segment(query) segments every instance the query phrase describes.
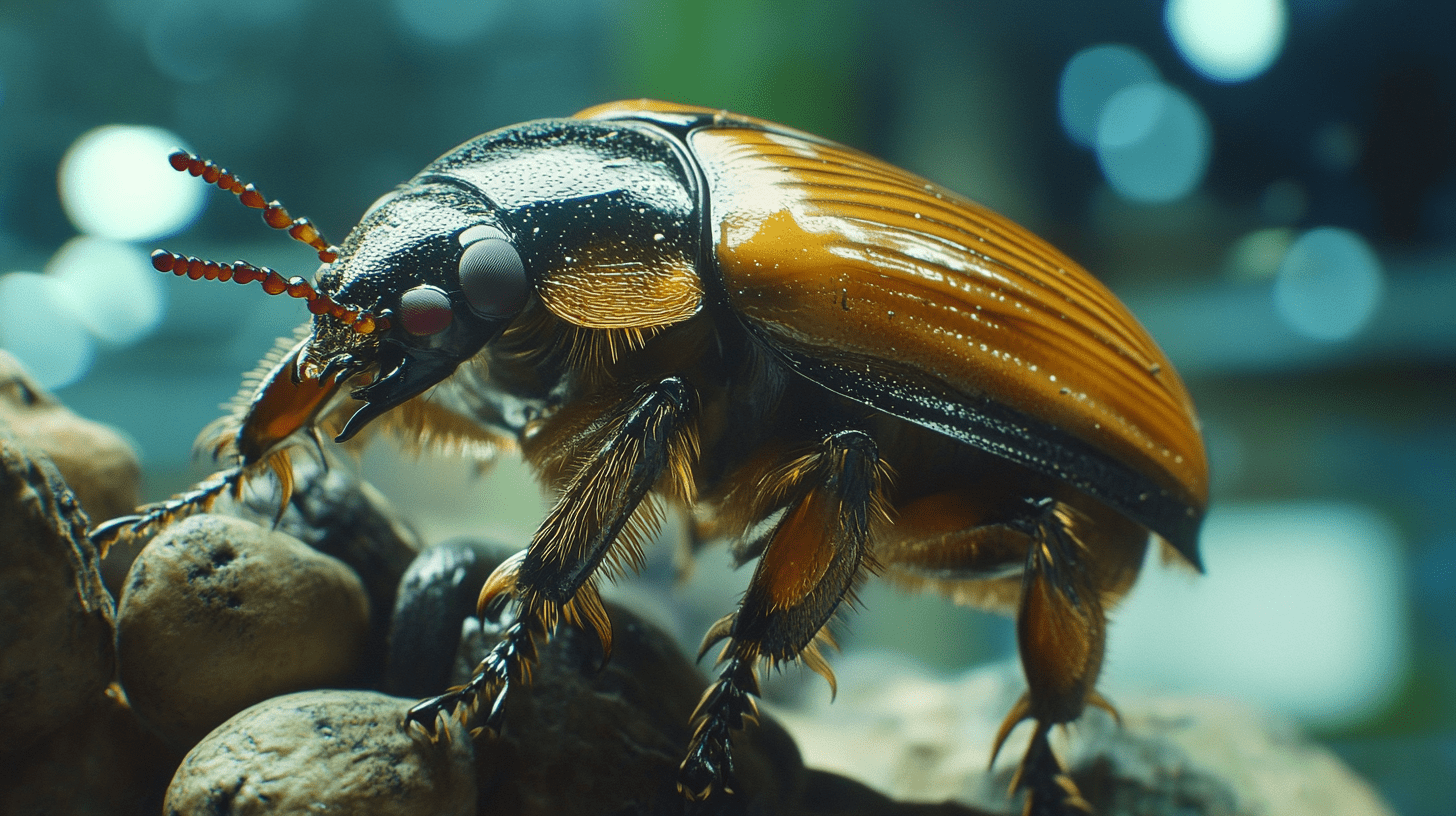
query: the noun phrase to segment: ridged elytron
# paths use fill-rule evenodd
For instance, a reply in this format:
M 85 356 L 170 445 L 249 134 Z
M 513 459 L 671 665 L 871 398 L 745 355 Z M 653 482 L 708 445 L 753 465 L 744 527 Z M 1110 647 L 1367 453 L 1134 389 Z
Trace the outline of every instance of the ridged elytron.
M 833 681 L 819 648 L 832 617 L 868 573 L 1014 615 L 1028 690 L 1007 716 L 996 747 L 1023 718 L 1036 724 L 1013 787 L 1029 790 L 1027 812 L 1060 813 L 1087 807 L 1047 744 L 1050 727 L 1077 719 L 1089 704 L 1108 707 L 1094 688 L 1104 651 L 1106 609 L 1132 586 L 1152 534 L 1172 556 L 1199 568 L 1197 536 L 1208 496 L 1205 456 L 1189 396 L 1168 361 L 1123 305 L 1081 267 L 1023 228 L 961 196 L 850 148 L 769 122 L 693 106 L 635 100 L 492 131 L 449 152 L 372 206 L 339 248 L 216 165 L 179 152 L 171 163 L 233 192 L 318 252 L 324 262 L 313 284 L 241 262 L 228 266 L 158 251 L 153 264 L 183 276 L 252 282 L 308 301 L 312 330 L 280 359 L 217 439 L 234 464 L 191 492 L 97 531 L 101 539 L 191 513 L 269 466 L 288 484 L 287 447 L 324 430 L 344 442 L 373 422 L 426 442 L 467 442 L 518 450 L 558 498 L 526 549 L 504 563 L 481 589 L 480 607 L 510 597 L 515 620 L 467 685 L 416 705 L 406 716 L 432 731 L 439 713 L 489 702 L 484 727 L 497 730 L 540 639 L 564 620 L 591 627 L 609 647 L 611 630 L 598 594 L 598 578 L 635 565 L 667 508 L 691 518 L 691 545 L 728 538 L 740 560 L 758 559 L 742 602 L 708 631 L 703 650 L 722 641 L 721 672 L 698 706 L 678 785 L 690 799 L 732 794 L 731 732 L 753 715 L 759 665 L 798 660 Z

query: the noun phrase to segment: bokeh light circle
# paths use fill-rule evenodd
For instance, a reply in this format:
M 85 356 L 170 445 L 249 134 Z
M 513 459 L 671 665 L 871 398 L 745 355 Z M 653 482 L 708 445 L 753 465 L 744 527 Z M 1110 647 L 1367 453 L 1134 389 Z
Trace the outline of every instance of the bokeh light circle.
M 1151 60 L 1137 49 L 1122 44 L 1102 44 L 1081 50 L 1068 61 L 1062 72 L 1058 88 L 1058 112 L 1061 123 L 1069 138 L 1077 144 L 1090 148 L 1095 145 L 1098 123 L 1104 106 L 1110 98 L 1128 86 L 1160 80 L 1159 72 Z
M 181 141 L 168 131 L 148 126 L 107 125 L 86 132 L 73 143 L 61 161 L 58 180 L 61 203 L 72 223 L 85 234 L 122 241 L 150 241 L 184 229 L 199 215 L 205 203 L 206 186 L 188 175 L 174 171 L 165 158 Z
M 1211 152 L 1211 130 L 1206 116 L 1193 100 L 1177 89 L 1160 82 L 1146 82 L 1129 86 L 1117 92 L 1103 107 L 1097 128 L 1096 151 L 1099 164 L 1110 185 L 1123 198 L 1143 203 L 1166 203 L 1185 197 L 1201 183 Z
M 95 356 L 95 341 L 67 303 L 72 299 L 66 283 L 54 277 L 30 272 L 14 272 L 0 275 L 0 346 L 15 356 L 45 389 L 58 389 L 79 380 L 90 368 Z
M 86 236 L 71 240 L 58 251 L 47 265 L 46 274 L 62 282 L 65 304 L 85 327 L 100 340 L 114 345 L 126 345 L 141 339 L 155 330 L 165 313 L 167 289 L 151 265 L 145 252 L 133 244 Z
M 1286 34 L 1287 14 L 1284 0 L 1168 0 L 1165 9 L 1165 25 L 1172 41 L 1189 65 L 1209 79 L 1229 83 L 1250 80 L 1267 70 L 1282 50 Z
M 1323 227 L 1310 230 L 1295 240 L 1283 258 L 1275 277 L 1273 295 L 1277 313 L 1292 329 L 1307 337 L 1327 341 L 1343 340 L 1353 336 L 1366 325 L 1380 303 L 1384 289 L 1383 270 L 1375 253 L 1358 234 L 1342 228 Z

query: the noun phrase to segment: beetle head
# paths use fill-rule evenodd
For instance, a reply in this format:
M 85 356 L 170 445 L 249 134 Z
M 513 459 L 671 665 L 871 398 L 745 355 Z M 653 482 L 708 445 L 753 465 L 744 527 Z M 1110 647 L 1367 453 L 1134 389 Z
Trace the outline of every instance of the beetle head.
M 317 279 L 319 292 L 351 311 L 380 317 L 369 333 L 325 310 L 314 317 L 313 335 L 301 364 L 316 372 L 339 371 L 339 377 L 373 368 L 373 380 L 352 393 L 365 403 L 344 426 L 337 440 L 346 441 L 371 420 L 438 383 L 497 336 L 524 306 L 529 290 L 524 264 L 509 234 L 480 199 L 450 185 L 422 184 L 394 194 L 372 208 L 341 247 L 337 260 L 321 267 Z
M 261 386 L 243 426 L 241 448 L 266 450 L 308 422 L 342 383 L 357 374 L 372 377 L 351 395 L 365 403 L 347 422 L 336 441 L 347 441 L 371 420 L 437 384 L 499 334 L 524 307 L 530 288 L 521 256 L 489 203 L 457 186 L 417 181 L 388 195 L 372 206 L 341 248 L 332 247 L 306 219 L 291 217 L 278 201 L 267 202 L 257 189 L 216 164 L 179 150 L 168 157 L 172 166 L 237 195 L 245 206 L 263 210 L 264 222 L 315 248 L 322 263 L 314 286 L 299 276 L 287 279 L 275 271 L 241 261 L 225 265 L 158 250 L 151 257 L 156 269 L 196 279 L 260 282 L 269 294 L 285 294 L 306 300 L 314 318 L 311 337 L 289 354 L 294 384 L 308 380 L 307 400 L 274 393 L 275 371 Z M 249 428 L 278 425 L 266 434 Z

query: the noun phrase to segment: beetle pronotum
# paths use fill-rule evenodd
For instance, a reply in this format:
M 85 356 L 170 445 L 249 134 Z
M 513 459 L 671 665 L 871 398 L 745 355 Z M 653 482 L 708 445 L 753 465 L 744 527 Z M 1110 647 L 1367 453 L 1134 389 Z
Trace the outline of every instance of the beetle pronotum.
M 312 328 L 269 372 L 218 448 L 236 463 L 194 491 L 98 530 L 100 539 L 197 510 L 264 467 L 288 481 L 287 446 L 326 427 L 343 442 L 374 421 L 429 438 L 466 438 L 516 448 L 559 498 L 527 548 L 498 568 L 481 591 L 480 607 L 510 597 L 516 620 L 467 685 L 416 705 L 406 716 L 432 730 L 437 714 L 492 698 L 483 727 L 497 729 L 538 639 L 564 619 L 592 627 L 609 648 L 612 633 L 597 592 L 598 577 L 633 565 L 667 507 L 691 513 L 694 543 L 729 538 L 741 559 L 759 559 L 741 603 L 710 629 L 703 650 L 721 642 L 721 672 L 699 705 L 678 786 L 691 799 L 730 793 L 733 781 L 730 732 L 753 716 L 759 664 L 798 660 L 833 681 L 819 650 L 832 616 L 868 572 L 1014 615 L 1028 692 L 1007 716 L 996 747 L 1022 718 L 1036 723 L 1016 781 L 1037 813 L 1086 808 L 1047 744 L 1047 730 L 1105 702 L 1094 689 L 1104 649 L 1105 609 L 1133 584 L 1152 533 L 1173 556 L 1199 568 L 1197 536 L 1208 496 L 1205 457 L 1191 401 L 1171 365 L 1126 309 L 1082 268 L 1018 225 L 951 192 L 859 152 L 773 123 L 697 107 L 636 100 L 498 130 L 456 147 L 372 207 L 339 248 L 213 164 L 179 152 L 172 164 L 231 191 L 317 251 L 324 263 L 313 284 L 240 262 L 228 267 L 158 251 L 157 268 L 195 278 L 229 278 L 306 300 Z

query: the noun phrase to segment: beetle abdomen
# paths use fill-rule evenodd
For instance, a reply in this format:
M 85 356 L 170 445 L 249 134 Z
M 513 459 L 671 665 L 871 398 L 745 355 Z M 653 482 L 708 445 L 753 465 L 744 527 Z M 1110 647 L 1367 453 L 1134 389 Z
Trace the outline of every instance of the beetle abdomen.
M 691 132 L 690 145 L 707 178 L 723 294 L 746 325 L 800 373 L 865 404 L 922 424 L 1071 484 L 1126 513 L 1161 535 L 1197 564 L 1195 538 L 1207 492 L 1203 448 L 1188 395 L 1163 354 L 1124 307 L 1088 273 L 1036 236 L 981 206 L 864 154 L 754 122 L 719 119 L 716 125 Z

